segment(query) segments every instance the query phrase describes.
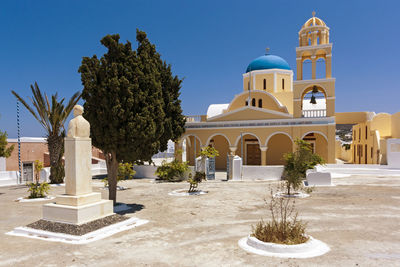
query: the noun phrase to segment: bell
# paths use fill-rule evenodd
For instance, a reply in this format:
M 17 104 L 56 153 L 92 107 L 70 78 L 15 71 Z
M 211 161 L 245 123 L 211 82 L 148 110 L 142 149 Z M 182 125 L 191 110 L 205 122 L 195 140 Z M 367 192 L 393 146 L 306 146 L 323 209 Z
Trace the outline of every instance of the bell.
M 316 100 L 315 96 L 313 94 L 311 97 L 310 103 L 312 104 L 316 104 L 317 103 Z
M 319 92 L 317 86 L 314 85 L 312 91 L 313 95 L 314 94 Z

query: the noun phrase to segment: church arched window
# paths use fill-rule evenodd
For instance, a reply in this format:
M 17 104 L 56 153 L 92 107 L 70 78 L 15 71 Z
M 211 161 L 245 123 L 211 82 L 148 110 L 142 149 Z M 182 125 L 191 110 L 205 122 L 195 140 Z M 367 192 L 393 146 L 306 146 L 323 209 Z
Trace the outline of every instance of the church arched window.
M 259 99 L 258 102 L 258 107 L 261 108 L 262 108 L 262 99 Z
M 252 100 L 252 106 L 256 106 L 256 101 L 254 97 Z
M 263 82 L 263 89 L 266 90 L 266 79 L 264 79 Z

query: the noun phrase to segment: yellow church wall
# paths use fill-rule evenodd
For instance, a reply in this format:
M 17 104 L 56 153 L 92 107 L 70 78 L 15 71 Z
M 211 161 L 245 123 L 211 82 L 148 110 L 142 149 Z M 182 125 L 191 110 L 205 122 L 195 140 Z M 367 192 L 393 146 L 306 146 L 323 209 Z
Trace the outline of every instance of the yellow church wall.
M 229 153 L 230 153 L 228 140 L 223 136 L 219 135 L 212 137 L 213 142 L 211 142 L 212 146 L 218 151 L 219 155 L 215 159 L 215 166 L 217 170 L 222 170 L 226 169 L 226 163 L 227 159 L 226 158 Z
M 273 73 L 268 73 L 264 74 L 256 74 L 254 75 L 255 83 L 254 89 L 256 90 L 260 90 L 270 92 L 270 93 L 274 91 L 273 84 L 274 86 L 274 77 Z M 264 79 L 266 79 L 266 89 L 264 89 Z M 245 92 L 247 88 L 245 86 L 244 88 Z M 253 79 L 253 74 L 252 77 Z
M 297 138 L 301 139 L 305 135 L 308 133 L 313 132 L 317 134 L 316 147 L 316 153 L 320 155 L 325 159 L 327 163 L 335 163 L 335 125 L 315 125 L 311 126 L 296 126 L 282 127 L 248 128 L 224 128 L 202 129 L 187 129 L 183 137 L 190 135 L 196 135 L 201 140 L 202 146 L 206 146 L 211 139 L 216 135 L 223 135 L 229 140 L 230 146 L 235 152 L 236 155 L 241 155 L 240 148 L 240 136 L 242 132 L 244 135 L 249 134 L 254 136 L 258 140 L 261 147 L 267 146 L 267 141 L 269 137 L 282 132 L 290 136 L 294 140 Z M 287 139 L 282 143 L 278 143 L 282 146 L 287 146 Z M 326 141 L 324 136 L 328 137 L 328 141 Z M 268 161 L 268 155 L 267 157 L 267 163 Z M 294 149 L 293 145 L 292 149 Z
M 290 114 L 293 114 L 293 93 L 292 91 L 290 92 L 283 92 L 271 93 L 273 96 L 277 98 L 282 105 L 286 106 L 287 109 Z
M 285 92 L 292 91 L 292 82 L 291 75 L 289 74 L 284 74 L 278 73 L 276 74 L 277 78 L 276 85 L 277 85 L 276 92 Z M 284 80 L 284 88 L 282 88 L 282 80 Z
M 398 113 L 392 114 L 391 119 L 391 127 L 392 135 L 391 133 L 392 138 L 400 138 L 400 112 L 396 112 Z
M 262 107 L 270 110 L 282 112 L 286 112 L 286 109 L 284 107 L 280 107 L 278 103 L 274 100 L 272 95 L 269 95 L 262 91 L 256 90 L 252 90 L 250 93 L 250 97 L 251 99 L 255 98 L 256 102 L 256 107 L 258 107 L 258 103 L 259 99 L 262 99 Z M 240 108 L 245 106 L 246 101 L 247 101 L 249 96 L 248 92 L 246 92 L 241 94 L 237 95 L 231 103 L 226 112 L 229 112 Z M 251 105 L 251 103 L 248 104 Z
M 267 146 L 268 148 L 266 152 L 266 159 L 267 165 L 283 165 L 284 163 L 283 155 L 286 153 L 294 151 L 293 150 L 293 145 L 292 141 L 287 135 L 281 134 L 276 134 L 271 137 L 268 142 Z

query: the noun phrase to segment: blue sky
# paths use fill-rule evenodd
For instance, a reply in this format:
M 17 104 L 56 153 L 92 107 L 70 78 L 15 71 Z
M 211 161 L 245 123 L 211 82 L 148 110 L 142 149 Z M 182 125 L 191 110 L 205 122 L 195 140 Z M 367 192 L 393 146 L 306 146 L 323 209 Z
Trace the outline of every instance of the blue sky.
M 9 137 L 16 137 L 16 100 L 9 90 L 14 90 L 24 97 L 30 96 L 29 85 L 37 81 L 41 89 L 49 94 L 57 92 L 60 96 L 68 98 L 75 92 L 82 89 L 78 68 L 83 56 L 102 55 L 106 51 L 98 41 L 106 34 L 120 33 L 122 41 L 130 40 L 134 45 L 136 28 L 145 31 L 164 59 L 173 66 L 173 73 L 184 79 L 181 96 L 184 113 L 188 115 L 205 114 L 209 103 L 229 103 L 235 94 L 242 91 L 242 75 L 251 60 L 263 54 L 266 47 L 270 47 L 270 53 L 284 57 L 295 72 L 295 48 L 298 44 L 298 31 L 314 9 L 317 16 L 324 20 L 330 28 L 330 39 L 333 44 L 333 75 L 336 79 L 336 110 L 340 112 L 349 111 L 370 111 L 394 113 L 400 111 L 400 87 L 398 81 L 400 77 L 400 36 L 399 31 L 400 1 L 212 1 L 98 1 L 3 1 L 0 10 L 0 129 L 8 131 Z M 44 132 L 31 115 L 21 108 L 21 136 L 43 136 Z

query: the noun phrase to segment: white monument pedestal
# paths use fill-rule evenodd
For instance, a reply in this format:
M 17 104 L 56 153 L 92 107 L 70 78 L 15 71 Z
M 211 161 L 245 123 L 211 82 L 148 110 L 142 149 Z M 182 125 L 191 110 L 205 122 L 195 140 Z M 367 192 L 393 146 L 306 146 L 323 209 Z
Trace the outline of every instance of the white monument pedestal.
M 101 193 L 92 192 L 91 181 L 91 139 L 84 137 L 65 137 L 65 176 L 66 190 L 65 194 L 57 196 L 56 203 L 45 204 L 43 207 L 43 219 L 51 221 L 79 225 L 114 214 L 113 213 L 113 202 L 110 200 L 105 200 L 101 199 Z

